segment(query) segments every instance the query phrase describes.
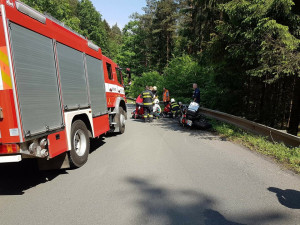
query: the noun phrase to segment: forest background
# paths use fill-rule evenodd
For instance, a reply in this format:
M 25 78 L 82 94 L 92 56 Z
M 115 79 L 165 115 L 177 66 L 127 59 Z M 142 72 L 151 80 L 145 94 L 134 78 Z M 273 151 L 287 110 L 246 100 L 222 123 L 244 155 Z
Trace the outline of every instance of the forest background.
M 285 130 L 297 136 L 300 119 L 300 1 L 296 0 L 146 0 L 146 6 L 143 10 L 144 14 L 133 13 L 130 21 L 121 31 L 118 25 L 110 26 L 89 0 L 22 0 L 27 4 L 42 12 L 49 14 L 64 23 L 72 29 L 88 38 L 101 47 L 103 54 L 113 59 L 122 67 L 131 69 L 132 75 L 132 84 L 127 87 L 127 94 L 132 97 L 136 97 L 143 90 L 145 85 L 157 86 L 161 97 L 163 87 L 169 89 L 171 96 L 177 100 L 186 103 L 191 102 L 192 90 L 192 83 L 198 83 L 201 91 L 201 104 L 205 107 L 218 110 L 242 117 L 279 129 Z

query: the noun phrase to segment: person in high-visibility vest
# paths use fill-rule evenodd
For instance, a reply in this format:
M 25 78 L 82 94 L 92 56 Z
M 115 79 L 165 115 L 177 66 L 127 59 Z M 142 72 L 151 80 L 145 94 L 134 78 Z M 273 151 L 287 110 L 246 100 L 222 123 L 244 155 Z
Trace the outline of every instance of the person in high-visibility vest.
M 170 99 L 170 95 L 168 90 L 164 87 L 163 90 L 163 101 L 165 106 L 169 104 Z
M 152 122 L 153 120 L 153 96 L 154 98 L 152 91 L 150 91 L 148 86 L 147 85 L 145 91 L 143 91 L 141 95 L 142 95 L 143 100 L 144 114 L 144 119 L 146 123 L 149 117 L 149 122 Z
M 178 103 L 176 102 L 174 98 L 172 98 L 171 101 L 171 111 L 173 115 L 173 118 L 178 116 L 180 112 L 180 108 Z

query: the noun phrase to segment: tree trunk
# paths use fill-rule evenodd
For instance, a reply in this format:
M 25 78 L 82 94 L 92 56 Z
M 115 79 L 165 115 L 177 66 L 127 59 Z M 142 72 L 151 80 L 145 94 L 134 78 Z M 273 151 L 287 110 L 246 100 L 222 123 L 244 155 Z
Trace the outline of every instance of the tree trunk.
M 167 58 L 166 57 L 167 60 L 167 64 L 168 66 L 169 58 L 169 32 L 167 32 L 167 56 L 166 54 Z
M 265 98 L 266 84 L 264 83 L 262 83 L 262 89 L 260 93 L 261 93 L 260 99 L 260 103 L 258 111 L 259 115 L 259 122 L 263 123 L 265 119 L 265 116 L 264 107 L 263 107 L 265 102 Z M 263 79 L 262 80 L 263 82 Z
M 292 108 L 291 112 L 289 125 L 288 129 L 288 133 L 292 134 L 293 135 L 297 135 L 298 133 L 298 129 L 300 121 L 300 78 L 298 77 L 295 78 L 295 83 L 293 97 L 293 101 Z

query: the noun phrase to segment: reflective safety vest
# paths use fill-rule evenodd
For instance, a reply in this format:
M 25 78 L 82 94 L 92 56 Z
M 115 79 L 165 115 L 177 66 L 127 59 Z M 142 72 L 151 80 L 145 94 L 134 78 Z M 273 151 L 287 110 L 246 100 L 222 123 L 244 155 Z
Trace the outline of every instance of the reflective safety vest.
M 146 90 L 144 91 L 143 91 L 141 95 L 142 95 L 143 101 L 143 105 L 146 106 L 152 106 L 153 104 L 153 94 L 150 90 Z
M 172 103 L 171 104 L 171 109 L 172 111 L 176 111 L 179 110 L 179 106 L 178 103 L 174 102 Z
M 163 94 L 163 101 L 165 102 L 170 101 L 170 98 L 169 91 L 166 89 Z

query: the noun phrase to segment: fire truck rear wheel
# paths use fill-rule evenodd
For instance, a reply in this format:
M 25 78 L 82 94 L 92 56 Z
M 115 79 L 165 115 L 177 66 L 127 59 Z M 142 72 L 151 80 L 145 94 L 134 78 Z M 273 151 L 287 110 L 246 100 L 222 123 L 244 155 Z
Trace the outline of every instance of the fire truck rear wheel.
M 122 135 L 125 131 L 125 125 L 126 117 L 125 113 L 126 113 L 122 107 L 120 107 L 119 110 L 119 122 L 120 120 L 119 127 L 119 131 Z
M 72 168 L 78 168 L 82 166 L 87 162 L 90 148 L 90 142 L 89 138 L 88 131 L 84 122 L 80 120 L 76 120 L 72 125 L 71 130 L 71 142 L 72 148 L 70 152 L 69 153 L 70 163 Z

